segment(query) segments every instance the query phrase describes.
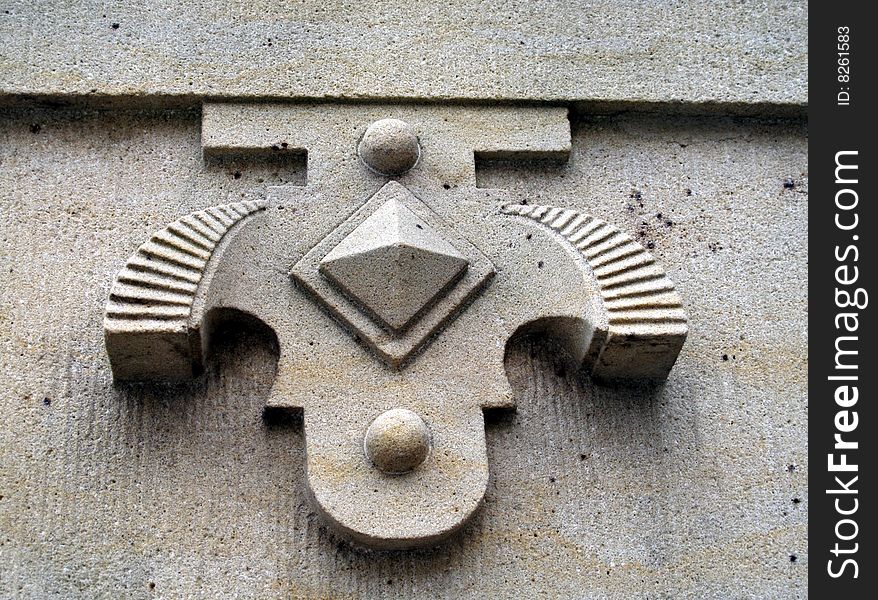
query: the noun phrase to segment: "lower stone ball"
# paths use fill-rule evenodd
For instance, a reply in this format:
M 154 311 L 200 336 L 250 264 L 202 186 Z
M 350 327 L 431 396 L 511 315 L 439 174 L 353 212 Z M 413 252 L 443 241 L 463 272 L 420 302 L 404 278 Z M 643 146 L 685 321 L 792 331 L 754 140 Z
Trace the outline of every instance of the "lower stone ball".
M 430 449 L 430 434 L 426 423 L 415 413 L 406 409 L 392 409 L 382 414 L 374 420 L 367 430 L 364 443 L 365 453 L 374 466 L 384 473 L 393 474 L 407 473 L 425 461 Z

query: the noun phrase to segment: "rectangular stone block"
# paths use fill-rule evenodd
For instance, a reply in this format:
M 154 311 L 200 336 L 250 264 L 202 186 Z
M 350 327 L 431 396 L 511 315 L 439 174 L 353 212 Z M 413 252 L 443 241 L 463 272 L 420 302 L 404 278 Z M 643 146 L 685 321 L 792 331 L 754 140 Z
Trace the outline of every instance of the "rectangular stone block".
M 260 0 L 239 5 L 216 1 L 169 4 L 143 1 L 110 7 L 97 0 L 61 3 L 13 2 L 0 19 L 3 42 L 0 97 L 42 96 L 101 99 L 111 103 L 135 103 L 150 99 L 194 105 L 206 98 L 362 99 L 502 100 L 583 103 L 606 110 L 661 105 L 682 110 L 738 112 L 799 111 L 807 102 L 807 3 L 751 0 L 740 2 L 642 2 L 627 0 L 574 3 L 549 0 L 491 5 L 490 11 L 480 2 L 411 4 L 403 1 L 381 2 L 370 10 L 352 10 L 348 4 L 315 0 L 292 4 Z

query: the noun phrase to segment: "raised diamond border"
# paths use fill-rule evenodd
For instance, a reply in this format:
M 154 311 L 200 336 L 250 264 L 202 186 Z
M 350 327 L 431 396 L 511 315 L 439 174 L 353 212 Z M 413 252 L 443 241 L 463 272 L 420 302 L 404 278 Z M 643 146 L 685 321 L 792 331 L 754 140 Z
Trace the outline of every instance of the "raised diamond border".
M 482 291 L 496 272 L 490 260 L 470 242 L 459 234 L 407 188 L 395 181 L 389 181 L 363 205 L 299 260 L 291 269 L 290 275 L 335 317 L 356 334 L 386 363 L 393 368 L 401 368 L 442 329 L 455 319 L 477 294 Z M 377 323 L 319 272 L 320 262 L 335 246 L 386 202 L 394 197 L 451 243 L 469 262 L 469 266 L 456 283 L 401 334 L 395 334 Z

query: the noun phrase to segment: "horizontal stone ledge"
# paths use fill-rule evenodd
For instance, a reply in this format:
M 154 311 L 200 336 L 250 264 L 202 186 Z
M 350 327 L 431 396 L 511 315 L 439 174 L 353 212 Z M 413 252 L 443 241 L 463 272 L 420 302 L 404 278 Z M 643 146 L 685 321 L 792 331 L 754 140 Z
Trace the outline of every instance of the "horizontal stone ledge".
M 15 3 L 0 15 L 3 42 L 0 54 L 0 96 L 12 95 L 215 98 L 302 98 L 399 100 L 403 99 L 623 103 L 657 104 L 672 103 L 725 106 L 801 106 L 807 102 L 807 2 L 744 0 L 735 2 L 604 0 L 577 3 L 548 0 L 497 3 L 465 2 L 416 3 L 387 0 L 370 7 L 315 0 L 291 4 L 258 0 L 244 4 L 201 0 L 167 4 L 144 0 L 112 6 L 92 0 L 55 3 L 49 11 L 41 2 Z
M 733 116 L 801 119 L 807 117 L 808 103 L 726 102 L 713 101 L 693 102 L 673 100 L 659 102 L 634 99 L 619 101 L 597 100 L 567 100 L 551 99 L 542 101 L 506 99 L 368 97 L 357 98 L 339 97 L 204 96 L 194 95 L 145 95 L 68 94 L 60 95 L 30 94 L 4 94 L 0 91 L 0 107 L 17 108 L 37 107 L 42 108 L 143 109 L 198 109 L 205 103 L 245 103 L 262 104 L 291 103 L 390 104 L 447 105 L 451 103 L 463 106 L 565 106 L 574 114 L 586 114 L 603 115 L 627 112 L 654 113 L 688 116 Z

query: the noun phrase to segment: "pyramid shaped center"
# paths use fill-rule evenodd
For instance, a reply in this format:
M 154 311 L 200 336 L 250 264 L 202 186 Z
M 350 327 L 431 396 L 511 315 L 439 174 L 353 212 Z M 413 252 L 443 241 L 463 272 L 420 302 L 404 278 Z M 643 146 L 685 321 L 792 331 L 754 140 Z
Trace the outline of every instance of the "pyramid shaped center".
M 467 268 L 469 262 L 450 243 L 398 199 L 392 198 L 359 225 L 323 258 L 320 264 L 320 272 L 386 326 L 395 331 L 401 331 L 411 324 L 422 311 L 450 287 Z

